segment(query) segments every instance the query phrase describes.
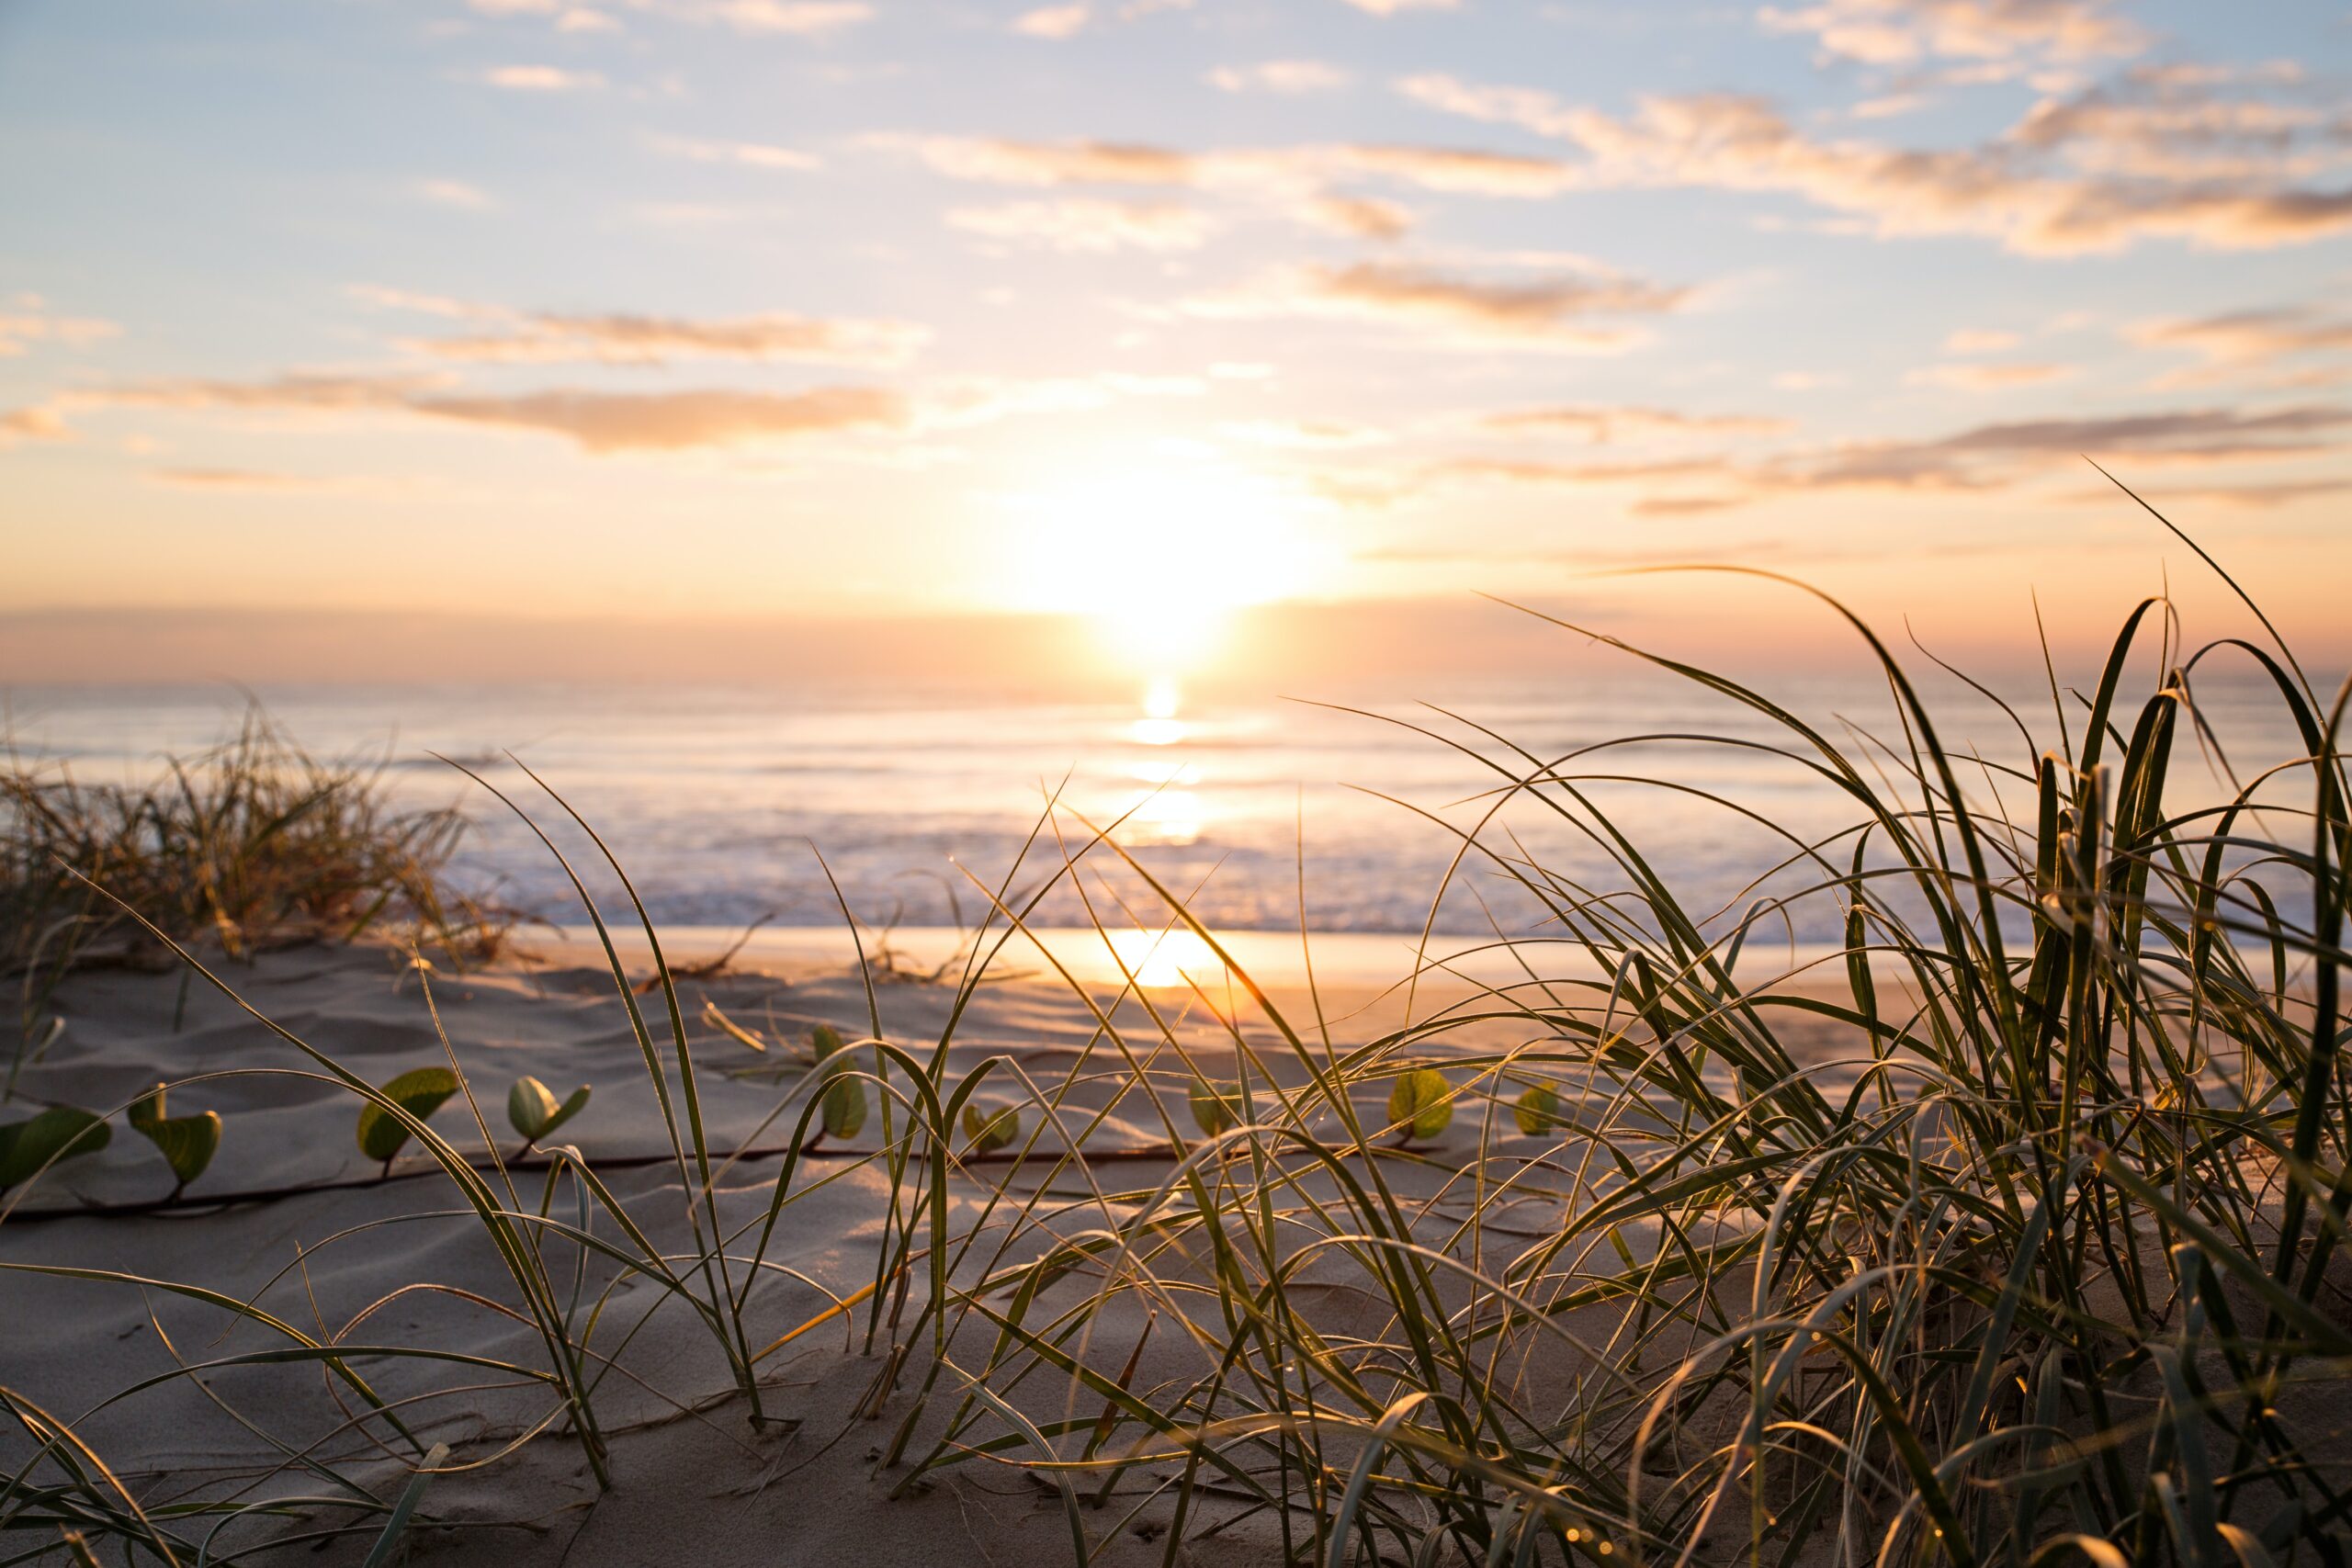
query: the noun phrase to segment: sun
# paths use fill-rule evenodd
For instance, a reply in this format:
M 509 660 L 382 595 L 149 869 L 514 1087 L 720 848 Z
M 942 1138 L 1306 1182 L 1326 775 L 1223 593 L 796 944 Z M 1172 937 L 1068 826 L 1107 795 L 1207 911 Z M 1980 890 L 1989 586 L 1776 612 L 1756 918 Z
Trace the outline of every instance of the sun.
M 1088 615 L 1097 622 L 1107 646 L 1148 676 L 1168 676 L 1195 668 L 1213 652 L 1220 631 L 1234 609 L 1295 593 L 1308 579 L 1309 551 L 1291 502 L 1278 485 L 1258 475 L 1218 465 L 1163 463 L 1099 468 L 1051 482 L 1012 499 L 1020 516 L 1007 597 L 1024 608 Z

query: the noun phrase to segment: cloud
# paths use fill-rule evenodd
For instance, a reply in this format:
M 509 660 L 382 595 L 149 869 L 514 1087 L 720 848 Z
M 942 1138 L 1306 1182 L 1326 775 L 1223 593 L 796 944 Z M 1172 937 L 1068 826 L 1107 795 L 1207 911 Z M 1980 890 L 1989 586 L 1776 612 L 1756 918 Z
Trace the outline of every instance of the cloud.
M 1881 65 L 1907 65 L 1930 56 L 2003 61 L 2021 54 L 2064 62 L 2136 53 L 2147 45 L 2147 35 L 2105 0 L 1827 0 L 1797 9 L 1765 6 L 1758 15 L 1769 31 L 1814 34 L 1828 54 Z
M 1968 355 L 1999 352 L 2017 346 L 2020 340 L 2017 333 L 1995 329 L 1960 329 L 1950 333 L 1945 341 L 1946 351 L 1956 354 Z
M 692 22 L 726 26 L 741 33 L 801 36 L 820 36 L 852 28 L 873 17 L 873 6 L 852 0 L 629 0 L 637 7 Z
M 1283 449 L 1316 450 L 1354 449 L 1386 445 L 1392 438 L 1388 432 L 1374 427 L 1330 420 L 1256 420 L 1227 422 L 1218 427 L 1218 434 L 1225 440 L 1258 446 Z
M 2159 385 L 2206 385 L 2247 378 L 2246 373 L 2290 357 L 2352 353 L 2352 319 L 2330 316 L 2304 307 L 2278 307 L 2242 310 L 2193 319 L 2164 319 L 2139 322 L 2126 330 L 2129 338 L 2145 348 L 2192 352 L 2204 359 L 2202 367 L 2168 374 Z M 2343 367 L 2290 372 L 2281 378 L 2290 384 L 2328 384 L 2344 378 Z
M 550 433 L 569 438 L 589 452 L 601 454 L 625 450 L 674 450 L 729 446 L 829 433 L 899 428 L 909 423 L 909 409 L 899 394 L 879 389 L 840 387 L 787 394 L 714 389 L 639 394 L 557 389 L 512 396 L 424 398 L 408 405 L 417 412 L 446 420 Z
M 1664 514 L 1721 510 L 1784 496 L 1848 491 L 1979 493 L 2002 491 L 2059 473 L 2079 472 L 2086 454 L 2137 469 L 2314 458 L 2352 448 L 2352 406 L 2304 405 L 2254 412 L 2203 407 L 2135 414 L 1987 423 L 1926 439 L 1838 443 L 1745 456 L 1715 452 L 1606 463 L 1472 456 L 1442 459 L 1403 472 L 1337 475 L 1324 491 L 1350 504 L 1385 504 L 1442 487 L 1485 484 L 1631 488 L 1636 513 Z M 2176 496 L 2244 505 L 2278 504 L 2352 488 L 2352 480 L 2311 479 L 2177 491 Z
M 1037 7 L 1023 13 L 1012 23 L 1012 30 L 1024 36 L 1058 41 L 1073 38 L 1085 28 L 1091 18 L 1091 7 L 1084 3 Z
M 1347 4 L 1361 11 L 1384 17 L 1416 10 L 1448 11 L 1457 8 L 1461 0 L 1344 0 Z
M 408 346 L 443 359 L 463 363 L 514 364 L 583 363 L 656 365 L 685 360 L 788 361 L 886 368 L 905 363 L 930 339 L 928 329 L 910 321 L 886 319 L 816 318 L 777 311 L 734 318 L 692 319 L 625 312 L 595 313 L 524 311 L 362 285 L 352 292 L 379 306 L 482 323 L 491 329 L 458 336 L 413 340 Z
M 426 178 L 414 181 L 411 188 L 418 197 L 433 204 L 459 209 L 480 211 L 492 209 L 497 205 L 493 197 L 478 186 L 458 180 L 439 178 Z
M 1054 142 L 978 138 L 882 136 L 869 139 L 878 145 L 910 151 L 943 175 L 967 181 L 1019 186 L 1112 185 L 1238 189 L 1275 198 L 1291 198 L 1334 180 L 1368 175 L 1431 190 L 1528 197 L 1554 195 L 1575 182 L 1574 175 L 1555 160 L 1475 150 L 1353 143 L 1190 152 L 1148 144 L 1085 140 Z
M 1663 312 L 1679 308 L 1690 291 L 1615 276 L 1561 274 L 1527 281 L 1500 281 L 1450 276 L 1413 265 L 1363 263 L 1344 266 L 1312 265 L 1269 274 L 1245 288 L 1188 301 L 1185 309 L 1197 315 L 1239 317 L 1325 316 L 1379 321 L 1433 331 L 1442 338 L 1476 344 L 1608 350 L 1627 346 L 1635 337 L 1627 329 L 1585 326 L 1586 317 Z
M 836 386 L 787 395 L 719 389 L 636 395 L 561 388 L 506 396 L 466 396 L 450 390 L 446 378 L 408 376 L 345 376 L 294 373 L 247 382 L 210 379 L 160 380 L 70 393 L 45 410 L 24 410 L 7 420 L 54 418 L 62 412 L 119 407 L 245 412 L 285 412 L 335 414 L 379 412 L 561 434 L 592 453 L 720 446 L 826 433 L 897 428 L 910 423 L 909 403 L 895 390 Z M 27 434 L 61 434 L 56 425 Z
M 2306 102 L 2296 97 L 2301 72 L 2290 63 L 2285 69 L 2139 67 L 2067 96 L 2044 97 L 2007 133 L 2010 143 L 2053 156 L 2086 173 L 2186 184 L 2310 178 L 2339 161 L 2352 137 L 2352 122 L 2324 98 Z
M 2281 481 L 2218 486 L 2136 488 L 2136 493 L 2152 504 L 2205 504 L 2247 509 L 2275 509 L 2306 500 L 2352 491 L 2352 479 Z M 2102 486 L 2070 494 L 2064 499 L 2078 504 L 2130 504 L 2112 486 Z
M 1261 91 L 1295 96 L 1334 90 L 1347 85 L 1351 76 L 1341 67 L 1314 60 L 1275 60 L 1250 65 L 1226 65 L 1211 70 L 1204 80 L 1223 91 L 1233 93 Z
M 1917 368 L 1907 373 L 1905 378 L 1907 384 L 1940 387 L 1954 389 L 1982 391 L 2011 389 L 2064 378 L 2076 373 L 2075 367 L 2048 363 L 2005 363 L 1997 364 L 1942 364 Z
M 62 415 L 55 408 L 35 405 L 0 412 L 0 450 L 28 440 L 52 441 L 70 439 L 72 433 Z
M 605 78 L 600 73 L 540 64 L 517 64 L 487 69 L 479 79 L 486 85 L 509 91 L 552 94 L 591 90 L 605 85 Z
M 212 467 L 189 467 L 151 469 L 145 476 L 153 482 L 176 489 L 247 493 L 283 493 L 313 492 L 343 487 L 335 481 L 316 477 L 282 472 Z
M 1008 203 L 993 207 L 957 209 L 944 215 L 951 227 L 998 240 L 1034 243 L 1066 252 L 1109 252 L 1125 248 L 1163 252 L 1194 249 L 1202 244 L 1215 229 L 1214 219 L 1197 209 L 1175 203 L 1072 199 Z
M 1411 212 L 1398 204 L 1373 197 L 1326 195 L 1312 199 L 1300 212 L 1310 224 L 1355 238 L 1391 241 L 1402 238 L 1411 231 L 1413 220 Z
M 187 410 L 210 410 L 345 412 L 401 407 L 419 392 L 446 384 L 440 377 L 292 372 L 254 381 L 199 378 L 171 378 L 126 383 L 103 389 L 68 394 L 61 401 L 69 406 L 117 406 Z
M 120 335 L 120 328 L 113 321 L 96 318 L 60 316 L 51 310 L 39 295 L 18 296 L 14 310 L 0 309 L 0 359 L 24 355 L 33 344 L 81 347 Z
M 1488 429 L 1513 434 L 1573 434 L 1597 446 L 1629 440 L 1707 434 L 1739 435 L 1780 434 L 1793 427 L 1792 421 L 1770 416 L 1696 414 L 1653 407 L 1627 406 L 1566 405 L 1502 412 L 1485 416 L 1480 423 Z
M 2352 228 L 2352 189 L 2318 189 L 2291 183 L 2294 168 L 2275 162 L 2258 177 L 2193 179 L 2151 173 L 2080 172 L 2098 164 L 2098 143 L 2046 130 L 2031 140 L 2023 131 L 1975 147 L 1917 151 L 1815 138 L 1799 130 L 1762 98 L 1728 95 L 1646 97 L 1626 117 L 1570 105 L 1535 89 L 1468 84 L 1442 74 L 1422 74 L 1397 84 L 1404 96 L 1432 108 L 1483 121 L 1512 124 L 1577 147 L 1583 162 L 1561 169 L 1563 187 L 1689 186 L 1792 193 L 1833 209 L 1860 215 L 1882 235 L 1976 233 L 1994 237 L 2021 254 L 2063 254 L 2120 250 L 2143 238 L 2165 235 L 2218 248 L 2256 248 L 2306 242 Z
M 764 169 L 801 172 L 812 171 L 821 166 L 821 160 L 814 154 L 796 149 L 765 143 L 701 140 L 679 137 L 659 137 L 653 144 L 661 150 L 693 161 L 709 164 L 728 164 Z

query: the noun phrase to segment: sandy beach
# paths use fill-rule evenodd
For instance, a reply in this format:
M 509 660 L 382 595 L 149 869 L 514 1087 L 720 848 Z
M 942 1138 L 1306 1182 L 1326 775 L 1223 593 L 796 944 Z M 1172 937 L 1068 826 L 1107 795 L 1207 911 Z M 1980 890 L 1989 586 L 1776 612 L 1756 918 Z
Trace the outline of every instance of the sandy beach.
M 664 1562 L 689 1531 L 696 1562 L 1025 1563 L 1067 1556 L 1072 1531 L 1051 1472 L 1018 1444 L 917 1470 L 966 1397 L 956 1370 L 932 1380 L 855 1310 L 824 1321 L 757 1363 L 765 1418 L 755 1425 L 706 1323 L 642 1280 L 598 1292 L 615 1270 L 598 1258 L 584 1264 L 581 1299 L 602 1303 L 590 1344 L 612 1355 L 595 1403 L 610 1444 L 610 1491 L 599 1491 L 542 1386 L 445 1361 L 372 1356 L 366 1375 L 420 1441 L 451 1446 L 408 1545 L 416 1562 L 613 1564 Z M 327 1343 L 449 1352 L 528 1366 L 545 1354 L 514 1310 L 513 1280 L 445 1173 L 412 1146 L 384 1178 L 354 1144 L 355 1096 L 226 997 L 171 972 L 81 974 L 58 998 L 66 1032 L 21 1085 L 29 1097 L 111 1108 L 169 1078 L 175 1111 L 218 1110 L 228 1128 L 217 1160 L 175 1207 L 74 1218 L 76 1206 L 152 1204 L 172 1183 L 152 1147 L 129 1136 L 20 1191 L 0 1232 L 0 1261 L 122 1271 L 234 1296 Z M 1218 1080 L 1235 1076 L 1235 1032 L 1297 1084 L 1270 1016 L 1278 1014 L 1341 1054 L 1406 1021 L 1407 998 L 1355 977 L 1309 992 L 1294 974 L 1222 1018 L 1196 993 L 1158 987 L 1119 1002 L 1117 986 L 1023 978 L 962 992 L 949 983 L 878 986 L 880 1035 L 923 1058 L 946 1037 L 945 1083 L 994 1065 L 986 1103 L 1023 1108 L 1025 1134 L 1040 1122 L 1032 1085 L 1087 1154 L 1073 1164 L 1055 1132 L 951 1175 L 958 1278 L 1001 1269 L 1140 1201 L 1170 1171 L 1170 1125 L 1190 1141 L 1184 1055 Z M 157 1285 L 16 1274 L 0 1382 L 71 1422 L 152 1509 L 196 1498 L 329 1498 L 224 1526 L 224 1546 L 339 1522 L 314 1460 L 390 1495 L 414 1465 L 316 1364 L 185 1369 L 286 1344 L 284 1335 Z M 487 1144 L 461 1098 L 435 1115 L 435 1128 L 484 1169 L 521 1154 L 500 1109 L 515 1077 L 595 1087 L 590 1106 L 561 1131 L 660 1247 L 689 1251 L 688 1200 L 615 979 L 574 942 L 472 972 L 421 971 L 391 946 L 296 947 L 217 971 L 261 1014 L 375 1082 L 456 1057 L 492 1133 Z M 749 1227 L 769 1200 L 799 1109 L 811 1026 L 869 1035 L 868 992 L 854 970 L 811 964 L 681 982 L 710 1147 L 756 1150 L 714 1178 L 726 1224 Z M 745 1313 L 757 1344 L 771 1342 L 872 1282 L 889 1239 L 888 1177 L 855 1152 L 874 1146 L 878 1114 L 865 1134 L 805 1157 Z M 1487 1205 L 1467 1245 L 1457 1231 L 1475 1207 L 1457 1170 L 1481 1136 L 1482 1100 L 1439 1138 L 1383 1161 L 1432 1239 L 1472 1257 L 1514 1250 L 1560 1212 L 1548 1196 Z M 1142 1393 L 1197 1376 L 1210 1345 L 1170 1329 L 1173 1303 L 1140 1289 L 1091 1317 L 1072 1354 Z M 1143 1463 L 1080 1509 L 1097 1562 L 1164 1562 L 1176 1462 Z M 1214 1487 L 1195 1501 L 1182 1562 L 1280 1560 L 1281 1521 Z M 1102 1398 L 1039 1371 L 1012 1391 L 1033 1421 L 1094 1416 Z M 1306 1270 L 1327 1333 L 1347 1332 L 1356 1315 L 1344 1267 Z M 1520 1138 L 1499 1113 L 1487 1179 L 1559 1151 L 1557 1138 Z M 490 1179 L 526 1211 L 541 1202 L 547 1161 L 533 1157 Z M 945 1348 L 949 1363 L 976 1368 L 991 1354 L 984 1323 L 967 1317 Z M 1526 1027 L 1501 1019 L 1452 1041 L 1518 1044 Z M 1432 982 L 1411 1003 L 1419 1017 L 1456 1001 Z M 1102 1283 L 1092 1266 L 1051 1289 L 1081 1293 Z M 1232 1524 L 1204 1538 L 1202 1506 L 1228 1509 Z M 757 1054 L 717 1023 L 718 1015 L 772 1044 Z M 220 1205 L 217 1194 L 277 1193 Z M 1562 1383 L 1558 1362 L 1531 1381 Z

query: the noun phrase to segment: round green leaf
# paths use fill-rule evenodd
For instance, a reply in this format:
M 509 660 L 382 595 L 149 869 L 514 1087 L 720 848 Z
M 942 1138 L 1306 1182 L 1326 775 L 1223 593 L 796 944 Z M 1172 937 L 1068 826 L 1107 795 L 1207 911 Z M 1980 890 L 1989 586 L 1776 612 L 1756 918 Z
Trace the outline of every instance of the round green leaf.
M 1227 1093 L 1197 1079 L 1191 1087 L 1188 1095 L 1190 1110 L 1196 1125 L 1205 1136 L 1215 1137 L 1234 1127 L 1244 1124 L 1250 1118 L 1249 1101 L 1237 1089 Z
M 426 1066 L 405 1072 L 381 1087 L 381 1092 L 415 1118 L 423 1121 L 460 1089 L 458 1076 L 447 1067 Z M 356 1125 L 356 1141 L 363 1154 L 377 1161 L 389 1161 L 408 1142 L 409 1130 L 371 1100 L 360 1110 Z
M 978 1105 L 967 1103 L 963 1111 L 963 1126 L 971 1153 L 984 1155 L 1009 1145 L 1019 1134 L 1019 1112 L 1011 1107 L 992 1113 L 984 1112 Z
M 0 1126 L 0 1191 L 16 1186 L 40 1171 L 54 1157 L 68 1158 L 102 1150 L 110 1142 L 111 1128 L 104 1119 L 77 1107 L 53 1107 L 24 1121 Z
M 1405 1128 L 1408 1139 L 1430 1140 L 1441 1134 L 1452 1120 L 1453 1107 L 1449 1097 L 1450 1087 L 1442 1075 L 1431 1068 L 1414 1068 L 1399 1074 L 1388 1101 L 1389 1122 Z
M 526 1076 L 517 1080 L 510 1090 L 507 1106 L 510 1124 L 529 1142 L 537 1144 L 576 1115 L 589 1101 L 593 1086 L 582 1085 L 564 1100 L 559 1103 L 544 1083 L 535 1077 Z
M 1556 1091 L 1547 1082 L 1529 1085 L 1517 1098 L 1513 1109 L 1514 1118 L 1521 1132 L 1528 1135 L 1541 1135 L 1564 1124 L 1564 1119 L 1559 1112 L 1559 1100 Z
M 184 1188 L 203 1174 L 219 1148 L 224 1124 L 217 1112 L 209 1111 L 173 1118 L 166 1113 L 166 1086 L 159 1082 L 152 1091 L 131 1105 L 127 1115 L 132 1127 L 154 1145 L 173 1171 L 178 1186 Z
M 812 1027 L 809 1037 L 812 1053 L 816 1060 L 822 1062 L 843 1047 L 843 1039 L 838 1031 L 829 1024 L 820 1023 Z
M 845 1069 L 826 1069 L 828 1081 L 821 1093 L 821 1118 L 824 1134 L 840 1141 L 854 1137 L 864 1125 L 866 1116 L 866 1103 L 861 1081 Z

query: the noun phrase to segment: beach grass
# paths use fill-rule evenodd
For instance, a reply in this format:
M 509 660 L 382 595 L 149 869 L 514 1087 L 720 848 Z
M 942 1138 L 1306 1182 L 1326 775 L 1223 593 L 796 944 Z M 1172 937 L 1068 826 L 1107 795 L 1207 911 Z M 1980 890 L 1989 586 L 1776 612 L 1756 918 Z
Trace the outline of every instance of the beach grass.
M 17 1015 L 12 1061 L 41 1044 L 53 1022 L 44 1004 L 59 980 L 79 968 L 107 964 L 170 964 L 175 959 L 140 922 L 234 960 L 278 944 L 312 940 L 353 941 L 373 931 L 398 932 L 459 958 L 493 954 L 511 920 L 448 884 L 443 874 L 467 827 L 457 808 L 401 810 L 390 800 L 380 761 L 320 759 L 306 751 L 254 705 L 230 738 L 200 753 L 168 760 L 145 782 L 86 781 L 62 765 L 12 757 L 0 774 L 0 974 L 16 981 Z
M 658 973 L 645 1007 L 604 915 L 574 876 L 640 1053 L 684 1204 L 667 1242 L 571 1146 L 503 1159 L 456 1050 L 447 1060 L 489 1157 L 469 1155 L 313 1041 L 312 1069 L 409 1133 L 497 1249 L 538 1354 L 499 1360 L 309 1333 L 244 1300 L 213 1299 L 333 1373 L 416 1477 L 392 1487 L 311 1461 L 316 1506 L 235 1495 L 149 1509 L 28 1390 L 0 1394 L 17 1430 L 0 1520 L 33 1551 L 239 1562 L 335 1531 L 385 1552 L 434 1503 L 423 1482 L 446 1464 L 367 1383 L 371 1358 L 425 1356 L 545 1390 L 545 1421 L 514 1443 L 568 1440 L 608 1480 L 598 1399 L 632 1344 L 605 1312 L 625 1283 L 648 1282 L 707 1331 L 750 1424 L 774 1419 L 761 1370 L 828 1325 L 870 1362 L 875 1483 L 899 1497 L 973 1464 L 1023 1468 L 1063 1516 L 1075 1564 L 1148 1523 L 1170 1568 L 1251 1520 L 1280 1560 L 1302 1563 L 2336 1563 L 2352 1536 L 2352 1450 L 2335 1419 L 2352 1362 L 2343 1242 L 2352 1175 L 2338 986 L 2352 831 L 2339 737 L 2346 694 L 2316 689 L 2283 644 L 2183 645 L 2162 600 L 2138 607 L 2086 690 L 2049 682 L 2047 712 L 2005 710 L 2015 738 L 1998 750 L 1952 749 L 1959 725 L 1870 626 L 1808 588 L 1770 581 L 1844 623 L 1886 681 L 1891 727 L 1826 729 L 1747 682 L 1571 627 L 1700 686 L 1770 731 L 1672 739 L 1770 752 L 1849 808 L 1843 829 L 1798 837 L 1745 907 L 1690 908 L 1611 801 L 1624 784 L 1703 795 L 1705 784 L 1641 770 L 1637 735 L 1545 756 L 1442 714 L 1420 727 L 1492 773 L 1477 822 L 1431 816 L 1470 869 L 1508 879 L 1547 911 L 1543 926 L 1481 944 L 1515 979 L 1430 948 L 1415 983 L 1445 998 L 1369 1039 L 1341 1039 L 1315 996 L 1286 1009 L 1119 841 L 1119 827 L 1048 808 L 1021 865 L 989 886 L 938 1039 L 889 1039 L 869 987 L 869 1030 L 797 1056 L 755 1149 L 714 1146 L 700 1110 L 695 1032 L 644 907 L 627 895 Z M 971 999 L 1055 886 L 1086 897 L 1104 942 L 1137 924 L 1186 933 L 1224 957 L 1242 1004 L 1060 977 L 1093 1037 L 1067 1075 L 1041 1079 L 1011 1052 L 950 1075 L 948 1047 Z M 277 911 L 344 923 L 372 894 L 310 903 L 298 880 L 221 899 L 181 847 L 108 804 L 96 839 L 37 908 L 197 963 L 184 938 Z M 820 1312 L 784 1314 L 773 1242 L 813 1195 L 856 1174 L 884 1179 L 879 1245 Z M 2197 681 L 2228 663 L 2257 672 L 2299 738 L 2294 755 L 2231 759 L 2199 712 Z M 1604 851 L 1615 876 L 1596 886 L 1537 863 L 1506 828 L 1532 809 Z M 1841 950 L 1794 972 L 1768 939 L 1800 907 L 1838 911 Z M 1159 1126 L 1164 1144 L 1109 1158 L 1089 1145 L 1114 1109 Z M 1107 862 L 1153 892 L 1151 909 L 1105 904 L 1084 874 Z M 12 962 L 55 963 L 32 922 L 11 916 Z M 1849 1043 L 1834 1064 L 1792 1043 L 1826 1028 Z M 792 1051 L 729 1021 L 724 1032 L 780 1058 Z M 2188 768 L 2222 784 L 2178 806 Z M 403 867 L 435 864 L 425 830 Z

